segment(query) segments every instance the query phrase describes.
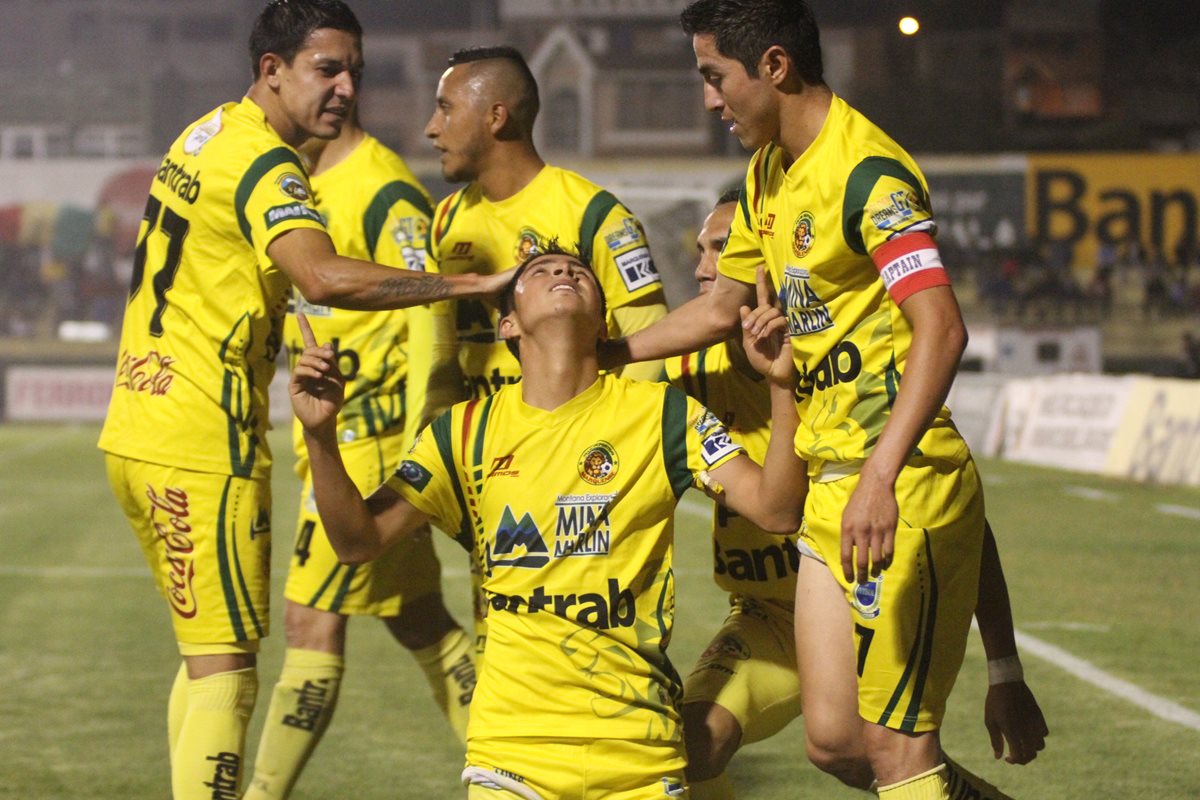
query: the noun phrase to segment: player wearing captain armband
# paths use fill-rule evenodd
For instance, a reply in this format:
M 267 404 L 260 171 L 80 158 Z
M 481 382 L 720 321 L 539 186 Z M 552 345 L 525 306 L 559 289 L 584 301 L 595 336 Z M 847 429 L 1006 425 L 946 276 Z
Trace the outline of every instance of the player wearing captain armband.
M 676 605 L 672 569 L 673 510 L 688 486 L 701 486 L 765 530 L 790 531 L 800 522 L 792 499 L 803 492 L 804 472 L 790 445 L 795 423 L 791 356 L 766 331 L 749 344 L 756 367 L 768 372 L 775 431 L 760 470 L 711 413 L 672 387 L 599 373 L 596 347 L 607 334 L 603 291 L 584 261 L 551 247 L 525 261 L 502 302 L 499 330 L 521 361 L 524 379 L 489 396 L 457 404 L 428 427 L 391 479 L 364 500 L 340 463 L 335 421 L 343 390 L 332 347 L 312 340 L 294 370 L 290 390 L 309 450 L 316 502 L 334 548 L 345 563 L 368 560 L 430 521 L 469 547 L 477 561 L 490 614 L 485 660 L 471 708 L 466 769 L 461 774 L 470 798 L 602 797 L 628 800 L 687 796 L 679 708 L 681 683 L 666 653 Z
M 705 83 L 705 107 L 721 115 L 744 146 L 754 151 L 713 290 L 612 349 L 611 360 L 637 360 L 690 352 L 723 339 L 751 297 L 756 270 L 764 266 L 779 294 L 798 377 L 796 452 L 807 462 L 811 481 L 805 508 L 796 604 L 797 648 L 810 759 L 835 775 L 860 762 L 852 749 L 860 741 L 884 798 L 945 798 L 956 771 L 942 757 L 937 729 L 963 657 L 977 594 L 985 525 L 983 495 L 974 463 L 943 404 L 965 344 L 965 326 L 932 238 L 936 230 L 924 179 L 909 154 L 825 86 L 816 21 L 803 0 L 699 0 L 680 15 Z

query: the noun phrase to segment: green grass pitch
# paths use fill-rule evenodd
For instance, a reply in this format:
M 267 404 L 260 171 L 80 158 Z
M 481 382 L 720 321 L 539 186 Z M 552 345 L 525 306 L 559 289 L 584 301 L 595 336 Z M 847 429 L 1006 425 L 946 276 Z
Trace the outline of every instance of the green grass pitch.
M 0 427 L 0 681 L 0 798 L 143 798 L 169 795 L 164 703 L 178 663 L 165 606 L 154 593 L 137 547 L 108 490 L 94 426 L 8 426 Z M 1139 485 L 1000 462 L 984 462 L 988 509 L 999 540 L 1019 630 L 1192 714 L 1200 710 L 1200 625 L 1196 617 L 1200 582 L 1200 490 Z M 1163 718 L 1026 651 L 1026 673 L 1053 731 L 1046 750 L 1031 766 L 1015 767 L 993 761 L 982 721 L 986 666 L 977 635 L 973 636 L 942 735 L 945 748 L 958 760 L 1019 798 L 1200 798 L 1200 730 Z M 351 625 L 347 674 L 335 720 L 294 794 L 297 800 L 321 798 L 450 798 L 464 796 L 456 780 L 462 764 L 460 749 L 435 709 L 413 660 L 371 619 Z M 704 498 L 690 492 L 677 525 L 678 616 L 671 650 L 678 670 L 685 673 L 725 614 L 725 599 L 712 584 Z M 802 720 L 798 720 L 779 736 L 744 749 L 734 761 L 731 774 L 743 798 L 858 797 L 806 764 Z M 278 672 L 283 648 L 280 594 L 291 544 L 297 492 L 285 431 L 276 431 L 274 632 L 260 656 L 260 700 L 247 742 L 252 759 L 270 686 Z M 468 619 L 468 586 L 463 553 L 440 541 L 448 605 L 462 622 Z

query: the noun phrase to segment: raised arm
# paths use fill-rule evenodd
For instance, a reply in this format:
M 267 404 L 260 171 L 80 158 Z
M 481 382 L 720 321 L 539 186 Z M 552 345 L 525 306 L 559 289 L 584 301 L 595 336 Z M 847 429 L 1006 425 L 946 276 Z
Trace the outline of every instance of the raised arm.
M 376 558 L 402 537 L 418 530 L 428 518 L 390 488 L 381 487 L 365 500 L 349 476 L 341 459 L 336 434 L 336 420 L 344 399 L 344 380 L 338 369 L 336 354 L 331 345 L 318 345 L 304 313 L 296 313 L 305 347 L 294 368 L 289 384 L 289 392 L 294 410 L 303 427 L 317 507 L 331 543 L 341 563 L 362 563 Z
M 299 227 L 279 235 L 267 247 L 267 255 L 288 277 L 306 299 L 315 304 L 358 310 L 379 310 L 401 308 L 447 299 L 473 298 L 486 299 L 496 297 L 511 277 L 508 272 L 495 275 L 462 274 L 446 275 L 400 270 L 338 255 L 325 231 Z
M 658 359 L 693 352 L 699 349 L 725 340 L 735 333 L 740 319 L 739 310 L 742 306 L 748 306 L 754 301 L 754 287 L 719 274 L 712 291 L 697 297 L 680 306 L 655 323 L 622 339 L 602 344 L 601 352 L 601 367 L 611 368 L 627 363 Z
M 1045 718 L 1031 690 L 1025 681 L 1017 650 L 1009 595 L 994 535 L 989 523 L 985 523 L 976 617 L 988 662 L 989 686 L 985 704 L 984 721 L 992 743 L 995 758 L 1004 757 L 1005 743 L 1008 747 L 1007 763 L 1028 764 L 1045 746 L 1045 738 L 1049 733 Z
M 710 494 L 762 529 L 781 534 L 792 534 L 800 527 L 808 485 L 806 464 L 795 452 L 793 443 L 798 422 L 794 396 L 796 376 L 790 345 L 786 336 L 787 320 L 776 307 L 764 269 L 759 266 L 756 277 L 756 308 L 743 305 L 739 310 L 743 345 L 748 362 L 768 380 L 771 403 L 771 435 L 761 468 L 747 457 L 735 458 L 712 471 L 709 476 L 715 485 L 707 487 Z

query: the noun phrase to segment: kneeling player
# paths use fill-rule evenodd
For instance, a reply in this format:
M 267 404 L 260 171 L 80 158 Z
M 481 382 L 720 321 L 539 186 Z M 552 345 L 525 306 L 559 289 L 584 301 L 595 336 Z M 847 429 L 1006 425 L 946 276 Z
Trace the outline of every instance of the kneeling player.
M 672 517 L 676 501 L 689 486 L 702 485 L 764 530 L 795 531 L 806 479 L 791 444 L 796 422 L 792 393 L 793 370 L 788 352 L 765 335 L 749 349 L 770 380 L 775 431 L 760 470 L 702 406 L 671 387 L 598 374 L 596 348 L 606 333 L 603 294 L 592 272 L 578 257 L 550 249 L 525 261 L 504 295 L 499 329 L 523 364 L 524 380 L 484 399 L 458 404 L 431 424 L 391 479 L 364 501 L 342 465 L 336 440 L 336 415 L 343 397 L 333 347 L 318 347 L 310 332 L 291 382 L 293 405 L 305 431 L 316 501 L 333 547 L 344 562 L 365 562 L 430 520 L 471 549 L 478 562 L 488 603 L 489 639 L 469 721 L 467 767 L 462 774 L 471 798 L 592 796 L 610 798 L 686 797 L 679 711 L 680 681 L 665 652 L 673 623 Z

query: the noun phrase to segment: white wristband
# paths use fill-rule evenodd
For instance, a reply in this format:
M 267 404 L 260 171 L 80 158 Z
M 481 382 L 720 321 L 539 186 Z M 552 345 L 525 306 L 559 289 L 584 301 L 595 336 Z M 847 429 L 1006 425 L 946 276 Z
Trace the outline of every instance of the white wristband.
M 1020 682 L 1024 680 L 1023 670 L 1018 654 L 1006 657 L 987 661 L 989 686 L 1006 683 Z

